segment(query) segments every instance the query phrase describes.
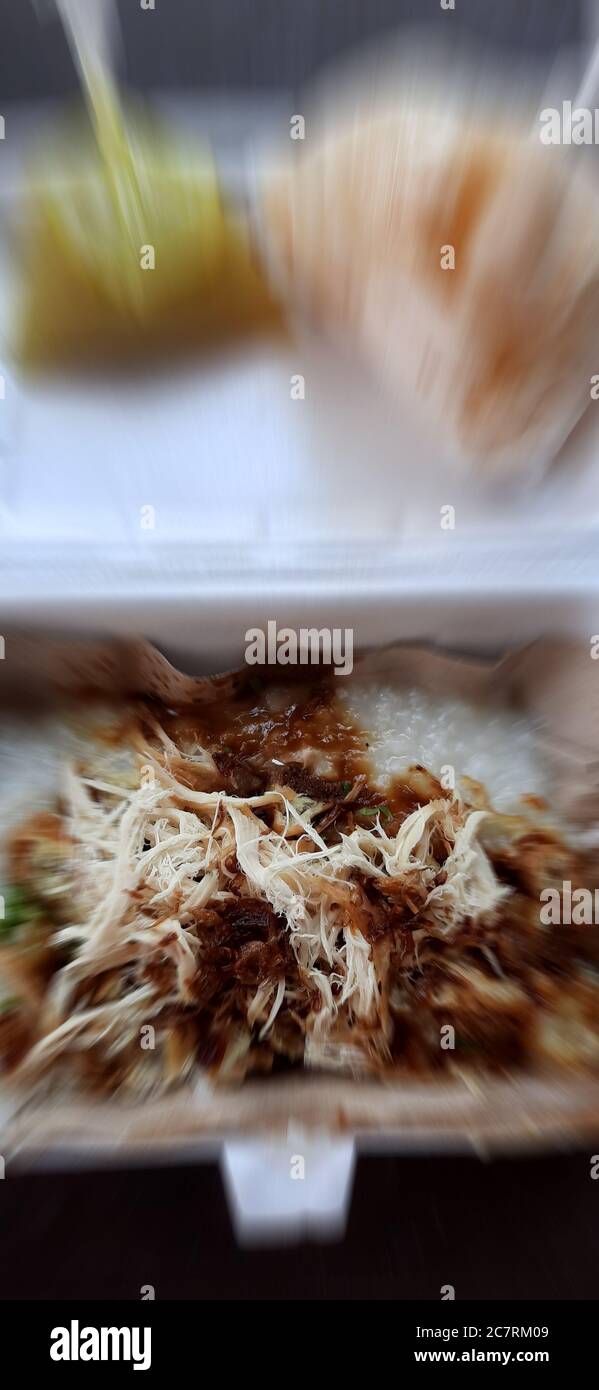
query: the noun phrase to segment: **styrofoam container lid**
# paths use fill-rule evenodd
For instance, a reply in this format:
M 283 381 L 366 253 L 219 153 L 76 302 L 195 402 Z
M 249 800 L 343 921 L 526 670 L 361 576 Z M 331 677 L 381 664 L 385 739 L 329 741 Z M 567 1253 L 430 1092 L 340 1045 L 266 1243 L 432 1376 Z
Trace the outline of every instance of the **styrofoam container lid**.
M 9 606 L 77 595 L 133 597 L 202 593 L 320 594 L 388 591 L 396 595 L 466 592 L 474 586 L 493 593 L 588 592 L 594 589 L 599 520 L 599 405 L 593 403 L 552 470 L 538 487 L 487 488 L 477 480 L 450 477 L 421 430 L 376 385 L 356 356 L 301 326 L 291 346 L 244 342 L 234 351 L 144 376 L 18 378 L 8 364 L 0 368 L 5 380 L 0 409 L 0 515 L 2 588 Z M 251 146 L 285 111 L 284 99 L 210 110 L 205 103 L 177 104 L 176 119 L 212 135 L 225 177 L 239 191 L 251 162 Z M 0 230 L 6 230 L 18 176 L 22 132 L 38 128 L 41 115 L 21 110 L 7 116 L 7 139 L 0 144 L 0 176 L 7 194 L 0 202 Z M 12 272 L 6 254 L 3 267 L 5 288 Z

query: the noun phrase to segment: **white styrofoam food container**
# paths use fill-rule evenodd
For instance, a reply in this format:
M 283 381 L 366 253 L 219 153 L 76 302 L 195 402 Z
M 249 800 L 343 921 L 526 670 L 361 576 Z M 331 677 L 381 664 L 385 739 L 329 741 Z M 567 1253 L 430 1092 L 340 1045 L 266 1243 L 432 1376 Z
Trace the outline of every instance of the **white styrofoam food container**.
M 277 351 L 264 346 L 141 383 L 116 379 L 90 384 L 18 382 L 7 369 L 5 399 L 0 402 L 0 625 L 74 634 L 143 634 L 187 670 L 221 670 L 242 660 L 245 630 L 274 618 L 279 625 L 352 627 L 356 647 L 409 639 L 435 642 L 446 648 L 489 653 L 553 632 L 588 638 L 599 631 L 599 427 L 590 415 L 569 445 L 570 458 L 534 492 L 489 493 L 444 477 L 418 440 L 389 412 L 359 366 L 305 333 L 292 348 Z M 347 1210 L 356 1150 L 403 1152 L 411 1143 L 402 1133 L 342 1138 L 291 1133 L 286 1141 L 206 1140 L 157 1151 L 152 1162 L 220 1157 L 240 1238 L 251 1239 L 338 1233 Z M 124 1155 L 76 1145 L 36 1159 L 40 1166 L 124 1161 Z M 289 1166 L 298 1152 L 306 1159 L 304 1180 L 289 1182 Z M 300 372 L 306 381 L 305 400 L 292 400 L 289 379 Z M 440 520 L 447 505 L 455 508 L 455 526 L 444 530 Z M 155 525 L 141 524 L 150 506 Z

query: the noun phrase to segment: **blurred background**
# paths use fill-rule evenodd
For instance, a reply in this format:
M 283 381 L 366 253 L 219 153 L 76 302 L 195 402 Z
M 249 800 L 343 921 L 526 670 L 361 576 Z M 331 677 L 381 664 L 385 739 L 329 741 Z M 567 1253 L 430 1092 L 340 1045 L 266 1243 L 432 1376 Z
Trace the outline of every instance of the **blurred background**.
M 80 628 L 88 625 L 100 582 L 110 582 L 122 595 L 124 552 L 139 578 L 137 598 L 156 567 L 156 550 L 176 544 L 181 568 L 203 566 L 202 583 L 236 572 L 237 592 L 247 592 L 247 569 L 302 568 L 308 546 L 349 557 L 353 573 L 357 545 L 362 567 L 381 568 L 384 540 L 386 573 L 405 562 L 404 542 L 423 554 L 410 561 L 423 591 L 431 586 L 431 552 L 438 572 L 457 551 L 452 534 L 439 530 L 439 507 L 447 502 L 444 470 L 405 422 L 385 409 L 361 372 L 312 341 L 283 352 L 245 345 L 235 361 L 153 381 L 149 390 L 138 377 L 75 393 L 67 379 L 11 382 L 0 418 L 0 578 L 16 620 L 34 621 L 42 570 L 47 604 L 57 595 L 51 621 L 60 622 L 60 602 L 85 594 L 87 609 L 72 616 Z M 287 139 L 290 114 L 322 70 L 373 43 L 380 51 L 423 27 L 458 51 L 468 37 L 485 60 L 499 58 L 511 76 L 516 56 L 541 83 L 556 81 L 561 94 L 574 93 L 596 25 L 597 5 L 584 0 L 460 0 L 454 12 L 442 11 L 437 0 L 156 0 L 155 10 L 143 10 L 138 0 L 117 0 L 121 33 L 116 69 L 123 82 L 152 96 L 154 107 L 201 148 L 198 136 L 212 144 L 221 177 L 235 199 L 242 184 L 251 206 L 256 162 L 264 151 Z M 549 586 L 573 557 L 567 530 L 580 530 L 599 521 L 594 438 L 582 429 L 575 433 L 571 466 L 550 471 L 537 491 L 482 495 L 474 477 L 452 479 L 452 502 L 460 512 L 462 557 L 469 551 L 467 589 L 476 575 L 501 571 L 506 539 L 526 578 L 534 545 L 535 588 Z M 0 262 L 0 356 L 6 321 L 4 236 L 10 236 L 10 194 L 21 194 L 25 170 L 51 125 L 45 111 L 79 90 L 75 67 L 51 0 L 0 0 L 0 113 L 6 117 L 7 136 L 0 149 Z M 137 622 L 177 660 L 187 656 L 186 632 L 107 606 L 104 595 L 98 618 L 120 628 Z M 229 641 L 219 620 L 210 636 L 210 659 L 226 664 Z M 300 410 L 289 394 L 290 375 L 306 369 L 310 385 Z M 516 632 L 498 616 L 497 641 L 531 635 L 527 617 Z M 160 521 L 152 531 L 140 529 L 140 510 L 150 502 Z M 591 567 L 592 557 L 584 535 L 576 545 L 576 564 Z M 473 642 L 486 639 L 487 616 L 469 628 Z M 446 616 L 445 638 L 452 641 L 460 628 Z M 383 622 L 375 635 L 386 641 L 394 635 Z M 376 460 L 374 468 L 363 470 L 365 452 Z M 112 438 L 118 411 L 119 450 Z M 409 635 L 416 635 L 422 621 L 418 613 Z M 158 560 L 163 575 L 173 558 Z M 580 587 L 578 569 L 567 581 Z M 501 530 L 494 560 L 487 561 Z M 81 467 L 81 439 L 88 466 Z
M 139 88 L 274 88 L 295 91 L 325 63 L 364 41 L 396 30 L 398 24 L 424 24 L 438 21 L 439 0 L 156 0 L 154 12 L 143 11 L 138 0 L 118 0 L 124 51 L 123 75 Z M 51 11 L 51 0 L 7 0 L 0 0 L 0 92 L 3 100 L 62 95 L 77 85 L 61 26 L 47 23 L 41 28 L 37 17 Z M 589 0 L 458 0 L 455 12 L 446 16 L 448 33 L 458 42 L 465 32 L 488 44 L 507 49 L 545 54 L 581 39 Z

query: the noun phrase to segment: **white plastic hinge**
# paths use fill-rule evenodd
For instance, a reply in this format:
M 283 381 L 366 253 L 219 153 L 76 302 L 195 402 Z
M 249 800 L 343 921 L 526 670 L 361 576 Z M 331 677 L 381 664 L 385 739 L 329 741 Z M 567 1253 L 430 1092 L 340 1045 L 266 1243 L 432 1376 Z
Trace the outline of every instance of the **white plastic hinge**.
M 310 1239 L 340 1239 L 345 1229 L 352 1188 L 355 1163 L 355 1150 L 353 1139 L 304 1132 L 290 1129 L 286 1138 L 243 1139 L 226 1141 L 221 1154 L 221 1169 L 237 1239 L 242 1243 L 264 1244 Z

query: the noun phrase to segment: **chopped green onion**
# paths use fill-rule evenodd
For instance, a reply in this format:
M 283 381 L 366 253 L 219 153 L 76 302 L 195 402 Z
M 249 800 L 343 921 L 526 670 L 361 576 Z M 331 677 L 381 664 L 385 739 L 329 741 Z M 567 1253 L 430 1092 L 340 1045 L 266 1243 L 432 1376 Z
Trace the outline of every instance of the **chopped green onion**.
M 0 896 L 0 943 L 6 943 L 21 926 L 37 920 L 40 915 L 40 910 L 37 904 L 33 902 L 23 890 L 18 887 L 10 886 Z
M 388 820 L 392 819 L 392 814 L 386 804 L 375 807 L 368 807 L 360 808 L 356 814 L 360 816 L 365 816 L 373 819 L 380 815 L 383 820 Z
M 8 1013 L 20 1007 L 22 1001 L 18 997 L 8 997 L 0 1000 L 0 1015 Z

